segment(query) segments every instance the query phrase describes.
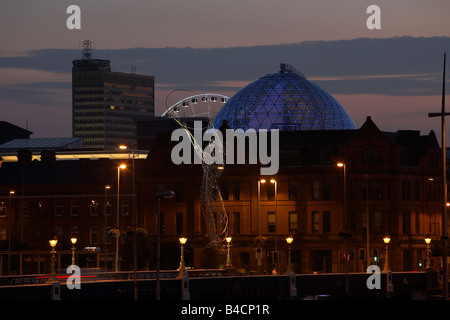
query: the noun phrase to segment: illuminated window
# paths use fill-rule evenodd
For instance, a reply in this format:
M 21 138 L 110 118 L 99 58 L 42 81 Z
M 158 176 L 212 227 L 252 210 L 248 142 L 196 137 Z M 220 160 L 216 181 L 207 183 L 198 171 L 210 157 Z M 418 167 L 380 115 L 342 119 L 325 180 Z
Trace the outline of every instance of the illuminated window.
M 268 212 L 267 215 L 267 228 L 269 233 L 275 233 L 276 231 L 276 216 L 275 212 Z

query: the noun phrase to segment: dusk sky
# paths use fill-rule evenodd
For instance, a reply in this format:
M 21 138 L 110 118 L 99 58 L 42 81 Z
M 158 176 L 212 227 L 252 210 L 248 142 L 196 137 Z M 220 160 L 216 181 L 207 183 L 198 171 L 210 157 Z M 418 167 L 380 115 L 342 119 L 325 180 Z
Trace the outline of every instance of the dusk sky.
M 440 135 L 440 123 L 438 119 L 428 119 L 428 113 L 440 111 L 443 53 L 450 53 L 450 0 L 408 0 L 382 1 L 349 0 L 333 1 L 311 0 L 226 0 L 135 0 L 125 1 L 111 0 L 83 1 L 20 0 L 2 2 L 0 14 L 0 119 L 28 129 L 34 133 L 31 137 L 71 137 L 71 74 L 72 60 L 81 58 L 80 40 L 94 40 L 94 58 L 110 59 L 113 71 L 129 72 L 134 65 L 136 72 L 155 76 L 156 100 L 156 115 L 162 114 L 166 95 L 173 89 L 187 89 L 202 92 L 206 90 L 230 96 L 247 84 L 269 73 L 277 72 L 279 63 L 289 63 L 334 96 L 350 114 L 359 128 L 369 114 L 382 131 L 395 131 L 401 129 L 421 130 L 424 135 L 433 130 Z M 69 5 L 78 5 L 81 10 L 81 30 L 69 30 L 65 24 L 70 15 L 65 11 Z M 370 15 L 366 11 L 370 5 L 378 5 L 381 10 L 381 30 L 369 30 L 365 24 Z

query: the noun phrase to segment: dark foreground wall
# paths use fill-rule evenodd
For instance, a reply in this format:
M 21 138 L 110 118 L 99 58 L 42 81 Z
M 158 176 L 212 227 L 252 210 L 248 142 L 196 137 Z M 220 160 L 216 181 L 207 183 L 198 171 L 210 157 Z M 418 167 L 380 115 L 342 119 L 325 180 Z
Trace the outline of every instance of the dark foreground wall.
M 348 279 L 349 295 L 346 295 L 346 274 L 321 274 L 317 275 L 295 275 L 291 278 L 285 275 L 275 276 L 235 276 L 189 277 L 186 284 L 181 279 L 173 278 L 165 278 L 160 280 L 160 300 L 181 300 L 184 286 L 190 300 L 216 300 L 257 298 L 272 299 L 308 299 L 320 297 L 330 299 L 340 299 L 344 298 L 359 299 L 381 299 L 386 298 L 386 275 L 381 273 L 381 289 L 368 289 L 366 284 L 369 274 L 349 274 Z M 64 281 L 55 287 L 48 284 L 18 285 L 0 286 L 0 300 L 49 300 L 53 298 L 64 300 L 132 300 L 134 296 L 134 282 L 132 278 L 125 280 L 113 280 L 89 282 L 81 282 L 81 289 L 69 289 Z M 437 286 L 435 274 L 428 274 L 424 272 L 416 272 L 412 273 L 393 273 L 393 293 L 388 297 L 406 299 L 429 299 L 431 293 L 435 292 Z M 156 279 L 140 279 L 137 283 L 139 300 L 156 300 Z

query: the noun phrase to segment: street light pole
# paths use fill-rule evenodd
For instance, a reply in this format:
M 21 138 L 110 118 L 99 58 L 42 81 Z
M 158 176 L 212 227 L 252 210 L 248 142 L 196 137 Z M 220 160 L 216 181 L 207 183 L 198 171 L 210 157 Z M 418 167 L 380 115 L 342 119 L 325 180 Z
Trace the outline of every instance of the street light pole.
M 274 184 L 275 190 L 275 250 L 277 258 L 276 264 L 275 265 L 276 269 L 276 273 L 279 274 L 279 254 L 277 244 L 277 231 L 278 233 L 277 222 L 278 218 L 277 213 L 277 182 L 275 179 L 271 179 L 270 182 Z
M 76 237 L 72 237 L 71 239 L 72 247 L 72 265 L 75 265 L 75 245 L 77 241 L 77 238 Z
M 12 195 L 16 194 L 15 193 L 15 191 L 11 190 L 9 193 L 9 202 L 8 221 L 8 275 L 10 275 L 10 260 L 11 252 L 11 228 L 12 210 Z
M 288 254 L 288 264 L 286 272 L 287 275 L 289 275 L 293 273 L 292 265 L 291 260 L 291 245 L 293 241 L 293 237 L 292 236 L 288 236 L 287 238 L 286 236 L 286 240 L 288 247 L 287 246 Z
M 52 249 L 50 253 L 51 253 L 51 270 L 50 277 L 48 281 L 48 283 L 53 283 L 56 281 L 55 262 L 55 256 L 56 252 L 55 247 L 58 241 L 55 237 L 54 239 L 50 240 L 49 241 L 50 245 Z
M 106 184 L 104 194 L 105 192 L 104 206 L 103 210 L 104 218 L 104 235 L 105 233 L 104 240 L 104 258 L 105 262 L 104 267 L 105 265 L 105 272 L 107 269 L 107 242 L 106 229 L 108 224 L 107 223 L 107 219 L 108 213 L 107 213 L 109 202 L 108 204 L 107 198 L 108 200 L 107 193 L 110 188 L 110 186 Z
M 184 246 L 186 243 L 187 242 L 187 238 L 185 237 L 181 237 L 179 238 L 180 246 L 180 250 L 181 254 L 180 259 L 179 273 L 178 278 L 183 278 L 185 274 L 185 270 L 184 253 Z
M 160 206 L 161 198 L 165 199 L 169 199 L 175 196 L 175 192 L 170 190 L 168 191 L 161 191 L 156 193 L 157 201 L 157 231 L 156 252 L 156 300 L 160 300 Z
M 117 230 L 120 231 L 119 226 L 119 221 L 120 203 L 120 199 L 119 201 L 120 195 L 120 169 L 124 169 L 127 167 L 123 164 L 118 166 L 117 171 L 118 182 L 117 183 L 117 211 L 116 222 Z M 115 262 L 115 271 L 118 272 L 118 262 L 119 242 L 119 237 L 116 237 L 116 243 Z
M 134 300 L 137 300 L 137 226 L 136 203 L 135 180 L 135 144 L 132 144 L 132 149 L 131 147 L 132 155 L 132 175 L 133 209 L 134 228 L 133 239 L 133 261 L 134 269 L 133 267 L 134 281 Z M 122 145 L 118 147 L 123 150 L 127 150 L 129 148 L 126 146 Z
M 346 276 L 345 291 L 348 296 L 349 293 L 349 278 L 348 280 L 349 274 L 348 247 L 349 243 L 348 236 L 348 224 L 347 207 L 347 203 L 346 176 L 346 164 L 344 163 L 337 163 L 338 167 L 342 167 L 343 169 L 343 174 L 344 202 L 344 227 L 345 249 L 345 272 Z
M 430 264 L 430 245 L 431 239 L 427 233 L 425 240 L 426 244 L 426 260 L 427 258 L 426 268 L 427 270 L 430 269 L 431 265 Z
M 232 237 L 228 236 L 226 237 L 227 247 L 227 258 L 225 267 L 230 267 L 232 266 L 231 261 L 230 250 Z

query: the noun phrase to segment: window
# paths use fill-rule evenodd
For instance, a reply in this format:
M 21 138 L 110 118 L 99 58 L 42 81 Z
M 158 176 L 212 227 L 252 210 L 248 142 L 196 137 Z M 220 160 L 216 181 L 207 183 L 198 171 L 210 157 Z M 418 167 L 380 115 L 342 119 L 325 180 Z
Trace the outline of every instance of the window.
M 0 216 L 2 217 L 6 217 L 6 207 L 4 203 L 5 202 L 0 202 Z
M 90 229 L 90 243 L 93 244 L 97 244 L 98 242 L 98 227 L 95 226 L 91 226 Z
M 111 228 L 110 226 L 105 226 L 103 230 L 104 238 L 104 243 L 109 244 L 111 243 L 111 236 L 109 232 Z
M 330 211 L 324 211 L 323 214 L 323 233 L 330 233 L 331 231 L 331 218 Z
M 361 215 L 361 221 L 362 233 L 365 234 L 367 233 L 367 212 L 362 212 Z M 370 233 L 370 230 L 369 231 Z
M 374 232 L 377 234 L 382 234 L 383 232 L 383 225 L 382 227 L 383 221 L 383 217 L 381 212 L 375 212 L 374 215 Z
M 415 214 L 415 229 L 416 234 L 419 234 L 420 232 L 420 214 L 421 213 L 417 212 Z
M 312 233 L 316 233 L 320 232 L 320 216 L 318 211 L 313 211 L 311 214 L 312 230 L 311 228 Z
M 183 213 L 181 212 L 177 212 L 176 215 L 176 234 L 178 235 L 182 235 L 183 233 Z
M 298 228 L 298 217 L 297 212 L 289 212 L 289 234 L 294 234 L 297 232 Z
M 175 197 L 176 201 L 180 202 L 183 201 L 183 184 L 181 183 L 176 183 L 175 188 Z
M 405 234 L 410 234 L 411 230 L 411 226 L 410 213 L 409 211 L 403 211 L 402 214 L 402 232 Z
M 296 200 L 297 198 L 297 194 L 298 190 L 297 181 L 289 181 L 289 200 Z
M 265 183 L 267 188 L 267 200 L 275 200 L 275 183 Z
M 420 184 L 418 180 L 415 181 L 414 192 L 415 196 L 415 200 L 420 200 Z
M 372 149 L 368 148 L 365 153 L 365 164 L 369 165 L 373 165 L 374 163 L 374 151 Z
M 375 200 L 383 200 L 384 197 L 383 192 L 383 181 L 378 180 L 374 182 L 374 188 L 375 196 L 374 194 Z
M 239 182 L 235 182 L 233 188 L 233 194 L 234 200 L 240 200 L 240 184 Z
M 229 183 L 227 182 L 222 182 L 221 187 L 221 193 L 223 200 L 229 200 Z
M 312 199 L 315 200 L 319 200 L 320 184 L 320 182 L 316 180 L 312 182 Z
M 103 211 L 105 216 L 110 216 L 112 212 L 112 210 L 111 203 L 108 201 L 106 201 L 104 205 Z
M 411 185 L 409 180 L 402 180 L 402 200 L 410 200 L 411 198 Z
M 55 216 L 62 216 L 63 214 L 63 203 L 60 201 L 56 201 L 55 204 Z
M 268 226 L 267 228 L 269 233 L 275 233 L 276 231 L 276 216 L 275 212 L 268 212 L 267 215 L 267 220 Z
M 129 213 L 129 201 L 126 200 L 122 202 L 122 215 L 128 215 Z
M 233 234 L 240 234 L 240 212 L 233 212 L 233 219 L 232 223 L 233 229 Z
M 331 185 L 330 181 L 324 181 L 323 184 L 323 200 L 330 200 L 331 198 Z
M 90 203 L 90 215 L 93 216 L 97 216 L 98 214 L 98 203 L 93 200 Z
M 71 216 L 78 216 L 79 214 L 79 206 L 78 201 L 72 201 L 71 204 Z

